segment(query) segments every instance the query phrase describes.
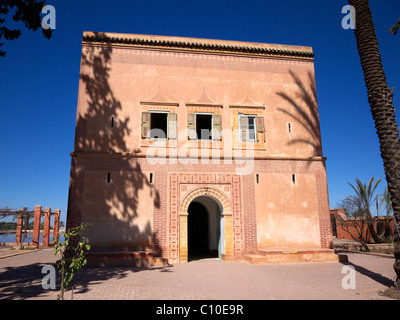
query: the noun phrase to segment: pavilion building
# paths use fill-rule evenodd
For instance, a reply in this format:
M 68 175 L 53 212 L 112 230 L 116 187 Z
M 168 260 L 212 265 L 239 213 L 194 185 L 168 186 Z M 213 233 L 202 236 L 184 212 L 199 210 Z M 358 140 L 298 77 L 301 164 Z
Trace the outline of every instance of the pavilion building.
M 338 261 L 333 249 L 325 161 L 322 150 L 312 47 L 146 35 L 84 32 L 83 36 L 74 149 L 72 155 L 67 227 L 90 223 L 86 233 L 93 255 L 120 253 L 119 258 L 129 260 L 129 255 L 162 257 L 170 263 L 185 262 L 201 257 L 212 257 L 230 261 L 243 260 L 254 262 L 317 261 Z

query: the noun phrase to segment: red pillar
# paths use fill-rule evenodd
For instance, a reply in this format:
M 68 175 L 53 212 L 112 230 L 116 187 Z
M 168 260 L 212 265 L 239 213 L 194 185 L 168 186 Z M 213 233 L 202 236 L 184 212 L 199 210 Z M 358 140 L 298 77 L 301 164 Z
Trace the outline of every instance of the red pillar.
M 34 222 L 32 240 L 32 244 L 37 248 L 39 248 L 40 227 L 41 219 L 41 208 L 43 208 L 39 205 L 36 205 L 34 211 Z
M 16 235 L 16 241 L 15 241 L 17 245 L 20 245 L 21 243 L 22 237 L 23 219 L 21 214 L 19 215 L 18 216 L 17 224 Z
M 59 231 L 60 213 L 61 211 L 60 209 L 56 209 L 54 212 L 54 218 L 53 235 L 53 243 L 56 243 L 57 239 L 58 239 Z
M 43 247 L 47 247 L 49 246 L 50 228 L 51 208 L 47 207 L 46 207 L 45 210 L 44 222 L 43 237 Z

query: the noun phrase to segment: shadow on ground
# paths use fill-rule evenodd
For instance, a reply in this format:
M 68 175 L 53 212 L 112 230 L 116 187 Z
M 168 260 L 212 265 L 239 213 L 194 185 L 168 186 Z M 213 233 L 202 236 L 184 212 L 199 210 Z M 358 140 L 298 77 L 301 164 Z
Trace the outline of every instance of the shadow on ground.
M 2 270 L 6 270 L 0 274 L 0 300 L 6 300 L 34 298 L 49 294 L 49 290 L 44 290 L 42 286 L 42 278 L 47 274 L 42 274 L 42 269 L 47 263 L 34 263 L 28 265 L 17 267 L 7 267 Z
M 0 300 L 21 300 L 34 298 L 37 299 L 56 299 L 60 289 L 60 281 L 58 271 L 56 271 L 57 280 L 56 289 L 44 289 L 42 286 L 42 280 L 49 272 L 42 273 L 43 267 L 50 265 L 55 267 L 55 264 L 43 263 L 34 263 L 28 265 L 16 267 L 6 267 L 0 274 Z M 134 267 L 106 268 L 84 268 L 77 274 L 74 283 L 74 293 L 84 293 L 89 291 L 91 286 L 96 285 L 100 285 L 109 279 L 121 279 L 127 277 L 130 272 L 138 272 L 146 270 L 155 270 L 163 272 L 171 272 L 170 266 L 143 268 Z M 65 299 L 70 299 L 70 287 L 65 292 Z
M 75 283 L 74 294 L 85 293 L 89 291 L 91 286 L 96 285 L 100 285 L 107 280 L 111 278 L 118 280 L 127 277 L 129 273 L 136 272 L 146 271 L 173 272 L 169 269 L 173 266 L 168 264 L 167 266 L 153 267 L 122 267 L 88 268 L 84 269 L 78 274 L 77 274 Z
M 393 285 L 393 280 L 381 275 L 381 274 L 374 272 L 363 267 L 350 262 L 346 262 L 345 265 L 349 265 L 354 267 L 357 272 L 363 275 L 368 277 L 373 280 L 379 283 L 384 286 L 388 287 L 392 285 Z

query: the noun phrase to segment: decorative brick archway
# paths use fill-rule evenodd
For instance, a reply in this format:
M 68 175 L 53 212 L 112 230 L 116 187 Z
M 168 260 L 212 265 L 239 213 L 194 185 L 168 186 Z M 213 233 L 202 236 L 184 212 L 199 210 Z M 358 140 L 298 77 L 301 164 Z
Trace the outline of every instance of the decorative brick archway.
M 187 223 L 188 215 L 187 210 L 189 205 L 196 197 L 204 195 L 212 197 L 219 203 L 224 224 L 225 240 L 226 247 L 224 260 L 239 260 L 243 259 L 244 245 L 244 236 L 241 176 L 229 173 L 210 173 L 188 172 L 186 173 L 170 173 L 168 179 L 168 212 L 167 219 L 163 224 L 159 218 L 155 218 L 155 226 L 161 229 L 160 234 L 162 234 L 162 228 L 166 228 L 166 248 L 164 252 L 164 256 L 171 263 L 187 262 Z
M 224 219 L 224 229 L 225 251 L 221 259 L 229 261 L 233 260 L 233 231 L 232 208 L 229 199 L 224 193 L 210 186 L 203 186 L 190 191 L 184 198 L 179 208 L 179 262 L 188 262 L 188 207 L 193 200 L 200 196 L 206 196 L 214 199 L 221 206 L 221 218 Z
M 193 200 L 198 197 L 204 195 L 212 197 L 216 199 L 220 203 L 223 208 L 223 212 L 220 214 L 226 214 L 226 212 L 232 214 L 232 210 L 230 202 L 227 196 L 221 191 L 215 188 L 208 186 L 203 186 L 195 189 L 189 192 L 185 197 L 181 203 L 179 210 L 179 214 L 187 214 L 188 207 Z

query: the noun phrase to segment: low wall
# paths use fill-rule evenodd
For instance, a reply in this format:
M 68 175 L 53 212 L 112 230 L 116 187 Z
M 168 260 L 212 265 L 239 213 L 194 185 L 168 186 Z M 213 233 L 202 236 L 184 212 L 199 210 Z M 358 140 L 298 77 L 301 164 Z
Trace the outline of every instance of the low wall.
M 392 244 L 367 244 L 367 245 L 371 252 L 379 253 L 392 254 L 394 253 L 394 245 Z M 356 242 L 352 243 L 348 242 L 350 243 L 346 243 L 334 244 L 334 249 L 337 250 L 341 250 L 360 251 L 365 251 L 365 249 L 361 244 Z

